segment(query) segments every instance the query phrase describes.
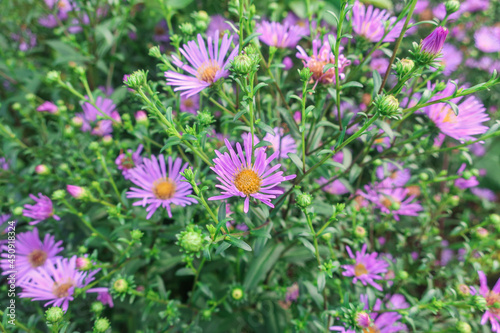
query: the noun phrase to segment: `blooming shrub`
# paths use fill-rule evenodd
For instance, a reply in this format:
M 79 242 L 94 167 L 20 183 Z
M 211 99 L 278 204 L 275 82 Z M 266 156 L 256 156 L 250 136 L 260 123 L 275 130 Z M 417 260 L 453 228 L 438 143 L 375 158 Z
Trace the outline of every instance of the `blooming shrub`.
M 500 332 L 500 211 L 498 207 L 499 103 L 500 2 L 487 0 L 439 1 L 336 0 L 328 1 L 166 1 L 29 0 L 2 3 L 0 50 L 0 248 L 2 332 L 289 332 L 393 333 L 398 332 Z

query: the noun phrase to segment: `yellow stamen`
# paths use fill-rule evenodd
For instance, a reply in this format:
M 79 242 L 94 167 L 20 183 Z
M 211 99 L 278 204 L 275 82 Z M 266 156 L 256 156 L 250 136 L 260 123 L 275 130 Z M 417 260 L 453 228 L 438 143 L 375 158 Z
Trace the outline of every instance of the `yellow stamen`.
M 208 60 L 201 64 L 197 71 L 198 73 L 197 78 L 200 80 L 211 84 L 214 83 L 215 77 L 217 73 L 220 69 L 220 67 L 216 61 L 214 60 Z
M 158 180 L 154 183 L 153 192 L 155 196 L 159 199 L 164 200 L 172 198 L 175 194 L 176 188 L 176 183 L 172 180 L 169 178 L 164 178 L 159 180 Z
M 234 184 L 237 189 L 247 195 L 253 194 L 258 192 L 260 188 L 261 181 L 259 177 L 256 172 L 250 169 L 244 169 L 236 175 L 234 179 Z

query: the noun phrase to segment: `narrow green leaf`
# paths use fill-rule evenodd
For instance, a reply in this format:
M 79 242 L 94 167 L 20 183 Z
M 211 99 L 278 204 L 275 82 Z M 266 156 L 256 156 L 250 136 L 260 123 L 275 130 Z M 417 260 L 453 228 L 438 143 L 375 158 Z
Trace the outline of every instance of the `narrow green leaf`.
M 230 235 L 227 235 L 226 240 L 226 241 L 232 245 L 242 249 L 246 251 L 252 251 L 252 249 L 247 243 L 242 240 Z
M 301 160 L 296 153 L 288 153 L 289 158 L 291 159 L 293 163 L 297 166 L 298 170 L 302 173 L 303 168 L 303 164 Z

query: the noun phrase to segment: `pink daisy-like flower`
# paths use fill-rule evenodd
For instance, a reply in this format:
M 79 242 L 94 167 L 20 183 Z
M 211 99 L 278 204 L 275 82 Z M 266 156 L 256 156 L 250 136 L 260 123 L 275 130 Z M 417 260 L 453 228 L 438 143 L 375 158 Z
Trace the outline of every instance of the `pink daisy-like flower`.
M 54 213 L 53 205 L 51 199 L 46 196 L 39 193 L 39 198 L 32 194 L 29 195 L 31 199 L 33 199 L 37 204 L 33 205 L 28 204 L 24 205 L 23 216 L 35 219 L 28 224 L 33 225 L 40 223 L 42 221 L 51 217 L 58 221 L 61 219 Z
M 98 96 L 95 101 L 97 108 L 86 101 L 82 106 L 84 113 L 75 114 L 83 120 L 83 122 L 81 129 L 84 132 L 90 132 L 94 135 L 103 136 L 113 133 L 113 121 L 107 118 L 104 118 L 103 113 L 112 118 L 118 120 L 120 116 L 116 110 L 116 106 L 111 99 L 105 98 Z
M 410 180 L 411 176 L 409 169 L 403 169 L 400 165 L 390 162 L 389 162 L 376 168 L 376 174 L 378 179 L 383 180 L 389 178 L 391 183 L 392 183 L 393 187 L 401 187 L 405 185 Z
M 173 64 L 191 75 L 181 74 L 173 71 L 169 71 L 165 73 L 168 85 L 175 86 L 174 91 L 181 91 L 181 96 L 189 97 L 196 94 L 209 87 L 219 80 L 229 75 L 229 70 L 226 68 L 231 60 L 234 58 L 238 51 L 237 45 L 225 60 L 233 38 L 232 36 L 224 35 L 219 48 L 219 36 L 217 33 L 215 38 L 209 37 L 207 41 L 208 47 L 208 54 L 206 45 L 201 35 L 198 34 L 197 43 L 194 41 L 190 41 L 179 50 L 184 57 L 186 58 L 190 65 L 184 63 L 173 54 Z
M 442 51 L 442 57 L 437 59 L 440 63 L 440 64 L 444 66 L 443 74 L 448 76 L 455 72 L 456 69 L 462 64 L 463 60 L 462 52 L 452 44 L 444 44 Z
M 420 44 L 420 48 L 422 52 L 427 54 L 436 55 L 436 56 L 440 54 L 445 42 L 447 36 L 449 32 L 447 28 L 443 27 L 438 27 L 430 33 L 427 37 L 422 40 Z
M 265 44 L 279 48 L 291 48 L 295 47 L 303 36 L 309 35 L 309 29 L 306 27 L 302 27 L 298 25 L 291 25 L 287 23 L 282 24 L 277 22 L 262 21 L 257 27 L 257 31 L 256 32 L 261 34 L 258 38 Z
M 410 189 L 406 188 L 394 188 L 391 179 L 387 179 L 371 187 L 368 185 L 365 186 L 365 192 L 360 191 L 359 194 L 376 205 L 376 207 L 380 209 L 382 213 L 388 214 L 392 214 L 395 220 L 399 222 L 399 215 L 412 216 L 417 216 L 419 211 L 424 210 L 418 201 L 413 202 L 415 195 L 410 195 Z
M 365 243 L 362 248 L 361 252 L 357 251 L 355 257 L 349 245 L 345 247 L 351 259 L 355 260 L 354 265 L 343 265 L 342 268 L 345 269 L 342 276 L 353 277 L 353 283 L 355 284 L 359 280 L 365 286 L 369 284 L 376 289 L 382 291 L 382 287 L 374 280 L 381 280 L 384 278 L 380 274 L 385 274 L 389 265 L 385 260 L 377 259 L 378 253 L 375 252 L 370 254 L 366 254 L 367 246 Z
M 356 1 L 352 10 L 352 23 L 354 32 L 372 42 L 379 42 L 383 37 L 383 42 L 392 42 L 396 40 L 401 33 L 404 23 L 404 19 L 395 24 L 397 17 L 392 16 L 385 10 L 381 10 L 370 5 L 367 9 L 364 4 Z M 386 22 L 389 22 L 388 33 L 384 38 Z
M 497 196 L 493 190 L 486 188 L 480 188 L 476 187 L 471 189 L 471 193 L 478 197 L 478 198 L 486 200 L 492 202 L 496 202 L 497 200 Z
M 330 194 L 335 195 L 342 195 L 348 193 L 349 193 L 349 189 L 338 179 L 337 179 L 322 188 L 322 190 Z M 320 178 L 315 181 L 320 185 L 323 185 L 329 182 L 328 181 L 327 179 L 323 177 Z
M 489 319 L 491 326 L 491 330 L 494 332 L 500 332 L 500 309 L 496 307 L 496 303 L 500 303 L 500 278 L 491 290 L 489 289 L 486 276 L 483 271 L 478 271 L 479 279 L 480 283 L 479 294 L 485 298 L 488 308 L 483 315 L 481 321 L 481 325 L 485 325 Z
M 459 112 L 457 116 L 449 104 L 444 103 L 440 103 L 429 106 L 424 109 L 430 119 L 434 122 L 441 132 L 461 142 L 475 139 L 472 135 L 482 134 L 489 130 L 487 126 L 482 125 L 482 123 L 490 119 L 483 104 L 474 96 L 469 96 L 458 105 Z M 453 102 L 458 103 L 458 101 Z
M 130 171 L 142 162 L 142 158 L 140 155 L 144 146 L 140 143 L 137 149 L 134 153 L 131 149 L 128 149 L 126 153 L 121 152 L 120 155 L 116 158 L 115 163 L 118 169 L 122 171 L 122 174 L 125 179 L 130 179 Z
M 252 164 L 252 144 L 251 135 L 247 135 L 244 139 L 244 153 L 240 144 L 236 142 L 237 154 L 227 139 L 225 139 L 226 148 L 230 151 L 223 154 L 216 150 L 217 158 L 214 159 L 215 166 L 210 168 L 218 175 L 217 179 L 222 183 L 215 186 L 223 190 L 221 195 L 209 198 L 208 200 L 223 200 L 235 196 L 245 198 L 244 205 L 244 212 L 247 213 L 249 209 L 250 196 L 273 208 L 275 206 L 270 202 L 278 195 L 282 194 L 283 190 L 274 188 L 282 182 L 293 179 L 296 175 L 283 176 L 283 171 L 274 172 L 281 168 L 281 163 L 271 167 L 271 162 L 278 157 L 280 151 L 276 151 L 268 158 L 266 158 L 266 147 L 261 147 L 254 150 L 254 160 Z
M 188 163 L 181 166 L 183 160 L 176 158 L 174 162 L 170 156 L 168 159 L 168 173 L 166 168 L 165 159 L 163 155 L 156 156 L 152 155 L 150 159 L 144 158 L 143 163 L 129 171 L 130 180 L 141 188 L 132 187 L 131 191 L 127 192 L 127 198 L 137 198 L 142 200 L 133 203 L 134 207 L 139 205 L 144 207 L 148 205 L 146 209 L 148 213 L 146 218 L 150 219 L 151 217 L 160 206 L 166 208 L 169 217 L 172 217 L 171 208 L 171 204 L 178 205 L 183 207 L 198 202 L 194 199 L 186 196 L 192 194 L 192 188 L 190 184 L 184 181 L 186 179 L 179 174 L 187 167 Z
M 19 285 L 24 289 L 19 295 L 22 298 L 30 298 L 34 301 L 49 301 L 43 305 L 46 307 L 50 305 L 61 307 L 63 311 L 67 312 L 69 302 L 74 299 L 73 295 L 76 288 L 83 288 L 94 280 L 94 276 L 99 270 L 95 270 L 90 272 L 79 271 L 76 266 L 76 256 L 69 258 L 59 258 L 48 261 L 46 266 L 32 272 L 31 279 L 27 280 Z M 86 292 L 92 292 L 99 288 L 90 289 Z
M 470 188 L 477 187 L 475 186 L 479 185 L 479 181 L 477 180 L 476 176 L 473 176 L 467 179 L 463 178 L 459 178 L 455 180 L 454 185 L 460 189 L 464 190 Z M 466 168 L 466 164 L 464 162 L 460 167 L 457 172 L 457 176 L 458 175 L 462 176 Z
M 309 68 L 312 73 L 311 82 L 327 84 L 334 84 L 336 80 L 336 73 L 334 68 L 329 68 L 325 73 L 324 67 L 329 64 L 335 64 L 335 57 L 332 51 L 331 47 L 326 38 L 325 37 L 324 43 L 317 39 L 313 40 L 312 49 L 313 54 L 310 57 L 308 54 L 301 46 L 297 46 L 297 58 L 302 59 L 305 67 Z M 351 61 L 347 59 L 344 55 L 340 54 L 339 57 L 339 79 L 343 80 L 346 74 L 342 73 L 345 68 L 351 64 Z M 340 53 L 343 49 L 341 46 Z
M 232 28 L 231 25 L 226 22 L 230 22 L 232 21 L 228 19 L 221 15 L 214 15 L 210 17 L 210 22 L 207 29 L 206 34 L 209 37 L 215 38 L 217 34 L 221 39 L 226 31 L 232 32 Z M 236 38 L 238 38 L 237 35 Z
M 180 101 L 180 106 L 179 108 L 181 112 L 186 112 L 191 113 L 196 115 L 196 114 L 199 109 L 199 95 L 194 95 L 189 97 L 183 96 L 181 96 Z
M 47 264 L 48 260 L 61 258 L 57 254 L 63 250 L 61 241 L 56 242 L 54 237 L 49 234 L 45 234 L 43 241 L 40 238 L 37 228 L 30 231 L 17 234 L 16 239 L 16 258 L 13 270 L 9 261 L 9 253 L 7 253 L 7 247 L 4 245 L 1 262 L 2 274 L 7 275 L 13 271 L 17 271 L 17 278 L 19 282 L 21 282 L 29 278 L 31 273 L 39 268 L 44 268 Z
M 273 145 L 268 148 L 273 148 L 273 151 L 279 151 L 279 158 L 288 158 L 288 153 L 296 153 L 297 149 L 296 142 L 290 134 L 286 135 L 284 133 L 284 129 L 282 128 L 275 127 L 273 130 L 276 135 L 271 135 L 273 134 L 268 133 L 264 136 L 263 141 L 268 141 Z
M 476 31 L 474 35 L 475 43 L 476 47 L 481 51 L 487 53 L 494 53 L 500 51 L 500 27 L 489 27 L 483 26 Z

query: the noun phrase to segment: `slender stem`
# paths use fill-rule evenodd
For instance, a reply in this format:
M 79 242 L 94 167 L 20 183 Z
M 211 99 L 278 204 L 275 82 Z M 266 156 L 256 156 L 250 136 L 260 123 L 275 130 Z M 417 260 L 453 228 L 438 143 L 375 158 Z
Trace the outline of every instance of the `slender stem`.
M 345 18 L 346 0 L 342 0 L 341 4 L 341 8 L 339 21 L 337 27 L 337 38 L 334 52 L 335 60 L 335 73 L 336 101 L 338 117 L 338 122 L 341 133 L 343 130 L 341 111 L 340 95 L 341 89 L 340 83 L 339 68 L 339 60 L 340 44 L 342 37 L 342 28 L 343 22 Z
M 108 168 L 107 167 L 106 161 L 104 157 L 99 150 L 96 150 L 97 158 L 100 162 L 113 188 L 118 199 L 123 206 L 122 198 L 121 200 L 121 195 L 116 185 Z

